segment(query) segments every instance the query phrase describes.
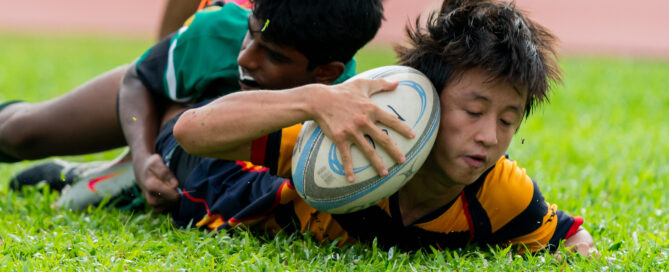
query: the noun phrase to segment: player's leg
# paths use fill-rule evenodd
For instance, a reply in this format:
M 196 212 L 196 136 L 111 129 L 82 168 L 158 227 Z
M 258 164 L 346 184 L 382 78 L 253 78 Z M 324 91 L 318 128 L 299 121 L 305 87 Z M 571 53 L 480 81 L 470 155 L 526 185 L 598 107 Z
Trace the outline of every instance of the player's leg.
M 4 152 L 0 145 L 0 163 L 11 163 L 16 162 L 22 160 L 18 158 L 8 154 Z M 15 101 L 9 101 L 1 103 L 0 104 L 0 120 L 2 120 L 2 115 L 3 109 L 4 109 L 12 105 L 17 103 L 21 103 L 23 101 L 19 101 L 13 100 Z M 0 143 L 1 145 L 1 140 Z
M 159 40 L 174 32 L 178 30 L 189 17 L 194 14 L 198 7 L 200 0 L 167 0 L 162 19 L 159 32 Z
M 37 159 L 55 155 L 75 155 L 102 151 L 126 145 L 117 117 L 117 96 L 121 80 L 128 66 L 126 65 L 114 69 L 99 76 L 70 92 L 59 97 L 47 101 L 36 103 L 15 103 L 7 106 L 0 111 L 0 157 L 24 159 Z
M 140 190 L 136 188 L 130 152 L 126 151 L 111 162 L 92 162 L 78 163 L 57 159 L 38 164 L 22 171 L 13 177 L 10 181 L 10 189 L 20 190 L 24 186 L 31 186 L 43 182 L 49 184 L 50 188 L 59 191 L 64 190 L 55 206 L 60 208 L 66 206 L 74 210 L 81 210 L 92 205 L 96 205 L 106 197 L 110 197 L 113 201 L 118 202 L 124 207 L 134 207 L 142 204 Z M 159 138 L 157 142 L 157 150 L 161 155 L 178 159 L 179 162 L 173 171 L 181 183 L 197 164 L 201 158 L 187 155 L 182 149 L 174 148 L 177 144 L 172 136 L 172 129 L 178 114 L 184 111 L 188 107 L 178 104 L 170 104 L 166 109 Z M 164 149 L 165 154 L 161 154 Z
M 50 189 L 57 191 L 61 191 L 66 186 L 77 182 L 83 176 L 87 173 L 95 169 L 100 169 L 102 166 L 107 165 L 107 162 L 97 161 L 81 163 L 77 162 L 72 162 L 60 159 L 54 159 L 30 167 L 21 171 L 10 179 L 10 189 L 16 190 L 20 191 L 23 186 L 34 186 L 40 183 L 45 183 L 49 185 Z
M 120 202 L 123 207 L 130 208 L 143 205 L 141 190 L 136 186 L 130 152 L 126 152 L 117 158 L 113 162 L 94 165 L 98 162 L 80 163 L 73 163 L 60 160 L 55 160 L 37 165 L 21 172 L 12 179 L 10 188 L 17 189 L 26 185 L 32 185 L 44 181 L 56 189 L 61 188 L 70 182 L 71 186 L 65 189 L 55 206 L 59 208 L 66 207 L 75 210 L 81 210 L 99 204 L 105 197 L 109 197 L 115 202 Z M 176 120 L 176 116 L 188 108 L 175 104 L 166 108 L 163 122 L 156 144 L 156 150 L 165 160 L 166 165 L 172 163 L 174 167 L 170 169 L 177 177 L 181 184 L 197 165 L 201 158 L 186 154 L 182 149 L 177 148 L 178 144 L 172 135 L 172 128 Z

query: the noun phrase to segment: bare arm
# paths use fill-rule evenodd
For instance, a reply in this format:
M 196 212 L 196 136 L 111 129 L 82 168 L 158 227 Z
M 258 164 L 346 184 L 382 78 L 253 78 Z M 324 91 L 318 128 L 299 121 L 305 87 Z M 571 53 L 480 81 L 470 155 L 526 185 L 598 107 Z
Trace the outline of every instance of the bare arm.
M 154 211 L 161 212 L 165 211 L 178 200 L 180 196 L 176 190 L 178 183 L 171 171 L 167 168 L 159 155 L 155 154 L 154 147 L 160 124 L 160 115 L 151 94 L 137 77 L 133 63 L 128 70 L 123 78 L 119 92 L 119 118 L 127 142 L 131 149 L 136 180 L 138 185 L 142 190 L 147 201 Z
M 348 179 L 353 181 L 353 173 L 350 155 L 350 144 L 357 145 L 381 175 L 387 174 L 387 170 L 376 153 L 363 135 L 369 135 L 397 161 L 401 163 L 406 159 L 386 134 L 381 131 L 374 123 L 380 122 L 408 137 L 413 137 L 413 133 L 408 126 L 391 114 L 385 112 L 372 103 L 369 97 L 376 92 L 394 90 L 398 84 L 380 79 L 374 80 L 361 79 L 334 86 L 313 84 L 282 91 L 255 91 L 241 92 L 224 96 L 206 106 L 185 112 L 174 127 L 174 136 L 186 151 L 193 154 L 227 159 L 246 160 L 250 157 L 250 146 L 253 140 L 279 129 L 308 120 L 315 120 L 324 132 L 336 145 L 340 151 Z
M 305 88 L 283 91 L 253 91 L 233 93 L 220 98 L 205 106 L 186 111 L 179 119 L 174 128 L 174 135 L 184 149 L 191 154 L 226 159 L 248 159 L 249 155 L 251 142 L 257 138 L 277 130 L 300 122 L 309 118 L 309 114 L 306 109 L 305 95 L 299 94 L 309 89 Z M 307 86 L 311 89 L 317 89 L 319 86 Z

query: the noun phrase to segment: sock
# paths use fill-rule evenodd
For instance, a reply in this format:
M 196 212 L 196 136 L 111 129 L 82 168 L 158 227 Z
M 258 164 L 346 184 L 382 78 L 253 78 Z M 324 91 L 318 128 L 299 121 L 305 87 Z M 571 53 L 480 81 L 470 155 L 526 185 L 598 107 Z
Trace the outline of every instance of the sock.
M 22 159 L 17 158 L 5 153 L 1 151 L 0 152 L 0 163 L 11 163 L 15 162 L 22 161 Z M 6 107 L 10 105 L 16 103 L 21 102 L 23 101 L 11 101 L 0 104 L 0 111 L 1 111 Z
M 6 107 L 12 104 L 18 103 L 20 102 L 24 102 L 21 100 L 15 100 L 6 102 L 0 104 L 0 111 L 1 111 Z

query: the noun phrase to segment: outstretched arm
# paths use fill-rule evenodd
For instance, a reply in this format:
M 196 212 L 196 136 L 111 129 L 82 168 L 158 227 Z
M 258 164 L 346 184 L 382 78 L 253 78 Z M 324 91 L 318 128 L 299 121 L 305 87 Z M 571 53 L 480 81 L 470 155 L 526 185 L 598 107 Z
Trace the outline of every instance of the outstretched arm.
M 281 91 L 254 91 L 240 92 L 224 96 L 205 106 L 187 111 L 181 116 L 174 129 L 175 137 L 187 152 L 197 155 L 236 160 L 249 160 L 252 141 L 260 137 L 285 127 L 308 120 L 315 120 L 324 132 L 335 144 L 340 151 L 348 181 L 354 180 L 350 151 L 350 145 L 354 144 L 359 147 L 371 163 L 381 175 L 387 175 L 387 170 L 369 142 L 365 139 L 365 135 L 369 135 L 397 161 L 401 163 L 405 161 L 404 156 L 387 135 L 374 124 L 379 121 L 408 138 L 415 137 L 410 128 L 391 114 L 387 113 L 372 103 L 369 97 L 377 92 L 394 90 L 397 86 L 397 82 L 389 82 L 382 79 L 371 80 L 360 79 L 333 86 L 313 84 Z

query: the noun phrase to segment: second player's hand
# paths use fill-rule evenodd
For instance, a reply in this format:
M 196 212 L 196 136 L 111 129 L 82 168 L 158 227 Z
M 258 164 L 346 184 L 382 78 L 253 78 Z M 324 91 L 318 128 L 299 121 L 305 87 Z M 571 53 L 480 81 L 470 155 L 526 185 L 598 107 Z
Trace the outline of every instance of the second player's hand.
M 157 154 L 153 154 L 143 161 L 136 161 L 136 168 L 135 172 L 137 179 L 137 183 L 142 190 L 144 196 L 147 202 L 152 208 L 154 212 L 161 213 L 168 212 L 172 207 L 178 203 L 180 196 L 177 190 L 178 182 L 176 178 L 169 168 L 164 163 L 161 157 Z
M 324 134 L 330 138 L 339 150 L 347 179 L 351 183 L 355 179 L 353 171 L 350 147 L 356 145 L 380 175 L 384 176 L 388 175 L 388 170 L 366 137 L 371 137 L 375 143 L 385 150 L 397 163 L 404 163 L 406 159 L 404 155 L 386 133 L 376 126 L 376 122 L 381 123 L 408 138 L 415 137 L 409 126 L 400 120 L 394 115 L 386 112 L 374 104 L 370 98 L 373 94 L 384 91 L 392 91 L 398 86 L 398 82 L 391 82 L 381 79 L 359 79 L 337 85 L 324 87 L 321 92 L 316 93 L 310 101 L 313 118 L 320 126 Z

